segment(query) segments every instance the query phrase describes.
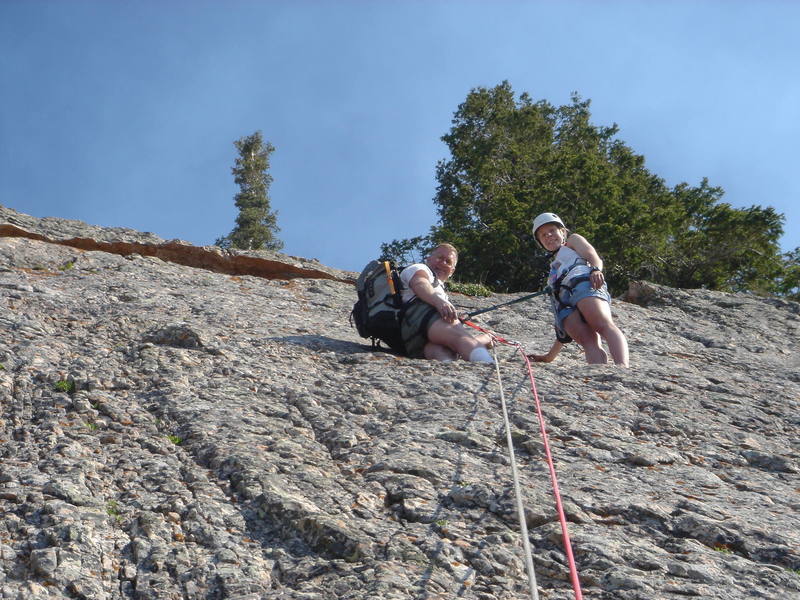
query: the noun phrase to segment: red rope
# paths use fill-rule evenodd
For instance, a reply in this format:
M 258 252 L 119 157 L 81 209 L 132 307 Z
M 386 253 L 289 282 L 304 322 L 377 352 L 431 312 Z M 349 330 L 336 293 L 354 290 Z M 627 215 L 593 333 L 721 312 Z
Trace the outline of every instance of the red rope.
M 535 401 L 535 405 L 552 484 L 557 512 L 561 526 L 563 543 L 569 567 L 571 580 L 576 600 L 582 600 L 582 593 L 573 554 L 562 503 L 555 469 L 550 448 L 540 401 L 537 391 L 530 360 L 525 353 L 521 343 L 507 340 L 496 334 L 469 321 L 465 320 L 463 323 L 490 336 L 497 342 L 517 348 L 525 362 L 531 387 L 531 391 Z

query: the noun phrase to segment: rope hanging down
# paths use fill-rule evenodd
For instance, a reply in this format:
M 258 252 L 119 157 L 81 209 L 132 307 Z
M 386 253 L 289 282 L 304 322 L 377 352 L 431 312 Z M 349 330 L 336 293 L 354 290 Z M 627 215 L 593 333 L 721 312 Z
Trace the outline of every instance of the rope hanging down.
M 532 558 L 532 555 L 522 500 L 510 426 L 503 388 L 499 368 L 499 363 L 497 358 L 496 347 L 493 347 L 496 374 L 500 391 L 501 404 L 505 427 L 509 456 L 512 472 L 516 503 L 521 532 L 527 572 L 529 579 L 529 587 L 532 600 L 539 600 L 538 589 Z
M 521 344 L 517 342 L 504 339 L 496 334 L 465 319 L 464 324 L 489 335 L 494 340 L 499 343 L 515 347 L 519 352 L 525 361 L 532 393 L 534 398 L 537 416 L 540 426 L 540 431 L 550 474 L 557 512 L 561 527 L 563 544 L 570 572 L 570 576 L 576 600 L 582 600 L 582 593 L 573 554 L 553 460 L 550 448 L 540 401 L 536 387 L 531 364 Z M 521 494 L 518 483 L 516 467 L 510 435 L 510 430 L 502 385 L 499 372 L 499 366 L 495 351 L 495 363 L 501 394 L 501 400 L 505 422 L 511 462 L 517 500 L 517 505 L 522 533 L 531 590 L 533 600 L 538 600 L 538 594 L 532 562 L 526 524 L 521 501 Z

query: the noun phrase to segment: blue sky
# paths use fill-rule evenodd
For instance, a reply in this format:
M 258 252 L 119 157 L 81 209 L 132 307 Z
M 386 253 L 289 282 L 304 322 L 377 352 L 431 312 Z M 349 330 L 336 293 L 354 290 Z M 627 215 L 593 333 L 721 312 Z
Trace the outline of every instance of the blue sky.
M 567 103 L 573 90 L 591 101 L 595 125 L 619 124 L 618 137 L 646 158 L 646 167 L 672 185 L 685 181 L 696 186 L 704 176 L 726 191 L 723 200 L 737 207 L 772 206 L 785 215 L 784 251 L 800 246 L 800 180 L 797 170 L 800 129 L 800 2 L 771 0 L 554 1 L 322 0 L 228 1 L 0 0 L 0 204 L 31 215 L 78 219 L 95 225 L 128 227 L 204 245 L 231 231 L 237 212 L 232 199 L 237 191 L 230 170 L 237 154 L 232 141 L 258 130 L 273 144 L 271 196 L 287 254 L 317 259 L 332 267 L 357 270 L 377 255 L 382 242 L 424 234 L 434 222 L 435 163 L 449 156 L 440 138 L 448 131 L 453 113 L 472 88 L 510 82 L 515 91 L 559 105 Z

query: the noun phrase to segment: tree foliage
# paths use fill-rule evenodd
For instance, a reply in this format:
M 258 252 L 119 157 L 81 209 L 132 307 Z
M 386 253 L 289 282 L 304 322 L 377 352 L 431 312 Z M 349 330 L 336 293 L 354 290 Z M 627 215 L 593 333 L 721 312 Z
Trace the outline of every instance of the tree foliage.
M 262 140 L 262 132 L 258 131 L 251 135 L 243 137 L 234 142 L 239 154 L 231 171 L 240 190 L 235 197 L 235 203 L 239 211 L 234 228 L 228 235 L 218 238 L 214 244 L 225 248 L 281 250 L 283 243 L 276 237 L 279 230 L 277 223 L 277 213 L 270 210 L 270 201 L 268 193 L 272 178 L 268 173 L 270 155 L 275 149 L 270 143 Z
M 783 255 L 784 262 L 782 271 L 778 279 L 777 288 L 779 294 L 784 296 L 791 300 L 800 301 L 800 246 L 792 251 Z
M 774 291 L 775 279 L 783 267 L 777 241 L 782 233 L 783 216 L 768 208 L 736 209 L 719 201 L 724 192 L 704 180 L 696 187 L 683 183 L 671 188 L 645 167 L 645 159 L 615 137 L 619 128 L 592 125 L 589 101 L 573 93 L 570 104 L 557 107 L 543 100 L 535 102 L 524 92 L 517 99 L 508 81 L 494 88 L 474 88 L 454 114 L 450 131 L 443 136 L 451 157 L 438 163 L 435 202 L 439 221 L 427 235 L 381 245 L 383 254 L 390 258 L 420 254 L 440 242 L 450 242 L 460 249 L 458 277 L 505 291 L 529 290 L 542 286 L 550 257 L 537 245 L 530 230 L 533 217 L 542 212 L 557 212 L 571 230 L 583 234 L 604 258 L 607 279 L 614 293 L 623 291 L 631 279 L 645 279 L 676 287 L 706 287 L 712 289 Z

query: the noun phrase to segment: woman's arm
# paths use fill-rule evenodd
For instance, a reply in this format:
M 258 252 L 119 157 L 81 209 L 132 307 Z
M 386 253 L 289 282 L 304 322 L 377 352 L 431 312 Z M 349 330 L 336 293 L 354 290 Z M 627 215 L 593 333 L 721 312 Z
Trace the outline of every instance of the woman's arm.
M 578 234 L 571 234 L 566 241 L 566 245 L 574 250 L 580 256 L 588 262 L 589 266 L 594 267 L 589 277 L 591 284 L 594 289 L 598 289 L 603 285 L 604 281 L 603 267 L 604 265 L 603 261 L 592 245 L 582 236 Z
M 560 342 L 556 340 L 551 347 L 547 353 L 543 355 L 531 354 L 527 355 L 529 359 L 530 359 L 536 362 L 551 362 L 557 357 L 564 345 Z

